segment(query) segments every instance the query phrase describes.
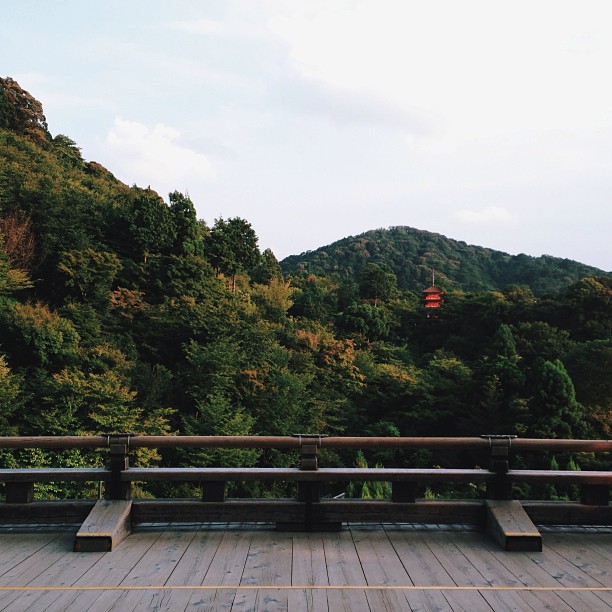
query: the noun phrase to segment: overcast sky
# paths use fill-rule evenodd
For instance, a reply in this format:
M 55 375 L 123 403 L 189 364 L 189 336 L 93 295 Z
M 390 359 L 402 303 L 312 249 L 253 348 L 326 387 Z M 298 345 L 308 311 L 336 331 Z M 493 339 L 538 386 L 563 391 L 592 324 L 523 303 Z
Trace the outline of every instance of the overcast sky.
M 10 76 L 43 103 L 51 134 L 65 133 L 81 147 L 84 158 L 101 163 L 123 182 L 156 189 L 164 198 L 175 189 L 189 194 L 202 218 L 212 225 L 217 217 L 243 217 L 253 224 L 262 249 L 270 247 L 279 259 L 375 228 L 406 225 L 514 254 L 553 254 L 612 271 L 612 4 L 607 0 L 420 1 L 403 0 L 23 0 L 2 3 L 0 26 L 0 76 Z

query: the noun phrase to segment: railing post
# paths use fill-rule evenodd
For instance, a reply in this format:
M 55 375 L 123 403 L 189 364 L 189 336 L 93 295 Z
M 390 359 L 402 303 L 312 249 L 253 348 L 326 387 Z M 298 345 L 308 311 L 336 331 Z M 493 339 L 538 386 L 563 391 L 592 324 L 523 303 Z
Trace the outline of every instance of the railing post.
M 610 496 L 610 486 L 605 484 L 601 485 L 593 485 L 583 484 L 581 487 L 581 503 L 587 505 L 606 506 L 609 504 Z
M 106 497 L 112 500 L 129 500 L 131 495 L 131 482 L 121 482 L 121 473 L 129 469 L 129 444 L 130 438 L 134 434 L 124 434 L 116 433 L 107 435 L 107 442 L 109 450 L 109 459 L 108 468 L 111 473 L 111 478 L 106 491 Z
M 516 437 L 515 435 L 482 435 L 481 438 L 489 439 L 490 447 L 490 470 L 495 473 L 494 479 L 487 483 L 487 498 L 501 500 L 505 499 L 507 500 L 512 499 L 512 481 L 507 475 L 509 468 L 510 451 L 512 442 Z
M 305 471 L 318 471 L 318 449 L 320 448 L 322 435 L 314 434 L 293 434 L 297 437 L 300 450 L 300 470 Z M 320 501 L 320 486 L 318 482 L 298 482 L 298 501 L 309 503 Z
M 5 485 L 5 501 L 10 504 L 27 503 L 32 503 L 34 496 L 34 482 L 7 482 Z
M 226 488 L 226 481 L 206 481 L 202 483 L 202 502 L 225 502 Z
M 391 499 L 393 503 L 416 503 L 417 486 L 417 482 L 407 482 L 399 481 L 397 482 L 392 482 Z

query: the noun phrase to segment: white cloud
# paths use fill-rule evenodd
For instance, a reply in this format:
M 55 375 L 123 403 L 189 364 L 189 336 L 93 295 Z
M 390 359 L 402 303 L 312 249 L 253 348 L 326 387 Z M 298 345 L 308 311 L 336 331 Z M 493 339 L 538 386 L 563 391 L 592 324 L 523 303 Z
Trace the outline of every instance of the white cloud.
M 214 177 L 213 167 L 208 157 L 180 144 L 180 133 L 172 127 L 159 123 L 151 127 L 135 121 L 130 121 L 117 117 L 106 139 L 106 147 L 113 162 L 111 168 L 124 182 L 132 182 L 144 186 L 149 184 L 163 194 L 174 189 L 185 189 L 187 183 L 209 181 Z
M 202 35 L 223 36 L 227 30 L 225 26 L 222 22 L 209 19 L 194 19 L 196 20 L 178 21 L 173 21 L 168 23 L 167 26 L 171 29 Z
M 248 19 L 248 10 L 246 14 L 241 14 L 241 19 L 231 18 L 227 18 L 223 21 L 205 18 L 200 18 L 188 20 L 178 20 L 165 23 L 166 28 L 177 31 L 184 32 L 198 36 L 223 39 L 230 39 L 244 41 L 265 39 L 267 35 L 265 28 L 260 25 L 255 21 Z
M 346 90 L 367 91 L 397 107 L 418 108 L 443 119 L 448 128 L 446 138 L 453 143 L 527 130 L 591 126 L 608 121 L 612 87 L 609 80 L 604 79 L 610 50 L 604 16 L 609 14 L 609 8 L 602 1 L 579 6 L 566 1 L 502 4 L 483 0 L 461 3 L 446 0 L 434 3 L 386 0 L 382 2 L 313 2 L 307 4 L 277 3 L 269 19 L 270 30 L 286 43 L 290 63 L 296 72 L 306 77 L 319 79 Z M 587 41 L 597 41 L 588 47 L 588 52 L 576 52 L 585 36 Z
M 507 225 L 512 224 L 516 221 L 516 217 L 505 208 L 496 206 L 489 206 L 477 211 L 466 209 L 456 212 L 454 216 L 459 220 L 471 224 L 500 224 Z

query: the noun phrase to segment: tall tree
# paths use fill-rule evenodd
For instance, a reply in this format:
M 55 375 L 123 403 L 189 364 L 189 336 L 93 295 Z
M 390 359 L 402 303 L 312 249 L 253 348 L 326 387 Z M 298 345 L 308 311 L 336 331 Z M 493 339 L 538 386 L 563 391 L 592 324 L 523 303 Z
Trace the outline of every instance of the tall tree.
M 576 401 L 574 386 L 563 364 L 559 359 L 552 361 L 545 361 L 541 366 L 539 379 L 540 385 L 530 403 L 530 412 L 531 416 L 530 431 L 532 436 L 545 438 L 581 438 L 586 435 L 589 429 L 582 406 Z
M 386 265 L 380 265 L 373 263 L 369 263 L 362 269 L 360 280 L 360 290 L 362 297 L 374 300 L 376 307 L 380 301 L 387 300 L 397 288 L 397 278 L 394 272 Z
M 207 241 L 207 255 L 213 266 L 218 271 L 231 278 L 232 291 L 235 292 L 236 286 L 236 275 L 240 272 L 249 272 L 257 266 L 260 261 L 261 255 L 258 248 L 258 239 L 251 225 L 245 220 L 237 217 L 226 220 L 222 218 L 217 219 L 211 231 Z
M 0 128 L 5 128 L 16 132 L 37 141 L 47 141 L 49 137 L 46 119 L 43 113 L 42 104 L 21 87 L 16 81 L 9 77 L 5 78 L 0 78 Z
M 176 230 L 176 237 L 174 245 L 174 253 L 178 255 L 201 255 L 202 235 L 202 228 L 197 218 L 197 214 L 193 203 L 189 197 L 175 191 L 169 195 L 170 205 L 170 212 L 173 219 Z

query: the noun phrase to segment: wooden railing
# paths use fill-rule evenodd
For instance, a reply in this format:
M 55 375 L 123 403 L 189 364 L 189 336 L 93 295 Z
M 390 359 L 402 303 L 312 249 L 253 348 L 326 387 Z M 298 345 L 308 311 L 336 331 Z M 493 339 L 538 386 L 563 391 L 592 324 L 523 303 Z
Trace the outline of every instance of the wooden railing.
M 487 500 L 511 500 L 513 484 L 579 485 L 582 500 L 572 503 L 522 502 L 522 506 L 533 520 L 540 523 L 612 524 L 612 511 L 609 501 L 612 479 L 611 462 L 604 462 L 612 456 L 612 440 L 548 440 L 516 438 L 512 436 L 484 436 L 477 438 L 437 438 L 327 437 L 318 435 L 270 436 L 249 437 L 243 436 L 138 436 L 127 434 L 110 434 L 105 436 L 30 437 L 0 437 L 0 449 L 108 449 L 108 465 L 104 468 L 24 468 L 0 470 L 0 482 L 4 482 L 6 503 L 0 505 L 0 520 L 36 522 L 51 517 L 49 508 L 65 509 L 70 502 L 33 502 L 34 483 L 88 481 L 104 483 L 104 496 L 107 500 L 130 501 L 130 522 L 181 521 L 270 521 L 280 527 L 314 529 L 338 528 L 343 521 L 464 522 L 484 522 L 488 506 L 485 500 L 453 501 L 416 499 L 419 487 L 441 483 L 460 483 L 485 484 Z M 295 468 L 238 467 L 167 467 L 147 468 L 129 467 L 130 452 L 141 448 L 277 449 L 298 451 L 299 461 Z M 480 453 L 486 468 L 467 469 L 417 468 L 332 468 L 319 466 L 319 452 L 326 449 L 472 451 Z M 529 470 L 511 469 L 512 454 L 516 453 L 595 453 L 603 459 L 606 469 L 597 471 Z M 327 483 L 343 483 L 352 481 L 380 481 L 392 483 L 390 500 L 332 500 L 321 498 L 321 486 Z M 132 482 L 163 482 L 200 482 L 203 494 L 198 501 L 173 499 L 131 500 Z M 296 499 L 226 499 L 226 484 L 230 481 L 295 482 L 298 491 Z M 71 512 L 80 507 L 90 510 L 95 501 L 84 501 L 70 505 Z
M 297 499 L 317 500 L 316 485 L 327 482 L 368 481 L 385 481 L 393 484 L 392 501 L 414 502 L 417 483 L 464 482 L 487 483 L 489 496 L 495 498 L 510 498 L 512 483 L 578 484 L 583 488 L 582 502 L 599 506 L 608 502 L 612 471 L 512 470 L 510 462 L 512 452 L 592 453 L 612 453 L 612 440 L 527 439 L 510 436 L 404 438 L 372 437 L 330 437 L 306 434 L 291 436 L 138 436 L 127 434 L 110 434 L 106 436 L 0 437 L 0 449 L 108 449 L 108 468 L 33 468 L 0 470 L 0 482 L 6 483 L 6 499 L 9 504 L 32 501 L 32 485 L 37 482 L 64 481 L 98 481 L 106 483 L 106 496 L 112 499 L 128 499 L 130 482 L 187 481 L 204 483 L 203 501 L 224 501 L 224 483 L 228 481 L 273 481 L 296 482 L 300 491 Z M 294 468 L 207 468 L 197 467 L 129 468 L 129 453 L 138 448 L 197 448 L 298 450 L 300 454 L 299 465 Z M 355 468 L 319 468 L 318 454 L 321 449 L 413 450 L 418 449 L 480 451 L 483 459 L 489 454 L 489 469 Z

